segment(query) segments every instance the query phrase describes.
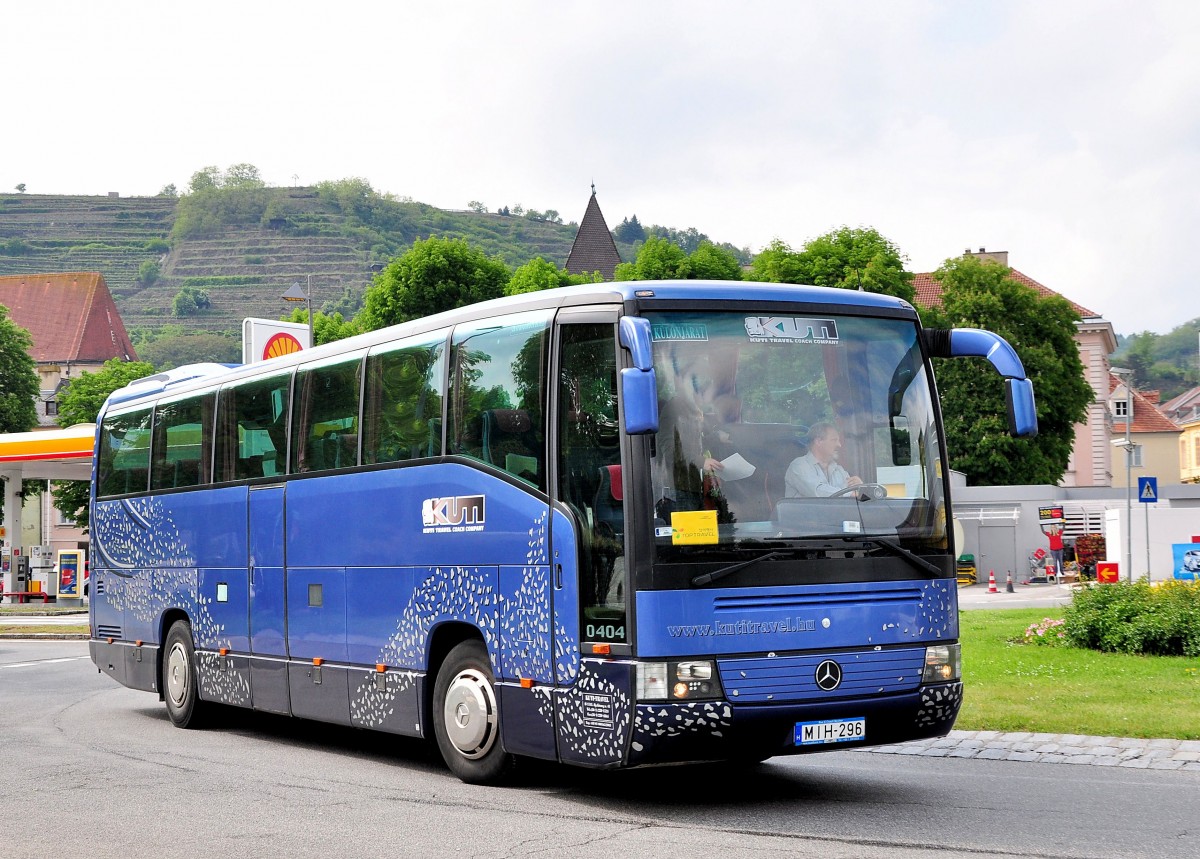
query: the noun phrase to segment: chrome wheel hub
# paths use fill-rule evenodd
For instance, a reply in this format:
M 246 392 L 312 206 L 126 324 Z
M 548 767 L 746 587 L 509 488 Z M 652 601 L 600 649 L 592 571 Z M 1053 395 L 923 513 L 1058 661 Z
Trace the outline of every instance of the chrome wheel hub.
M 176 642 L 172 647 L 167 656 L 167 669 L 166 692 L 172 706 L 177 709 L 182 708 L 187 700 L 190 684 L 190 674 L 186 651 L 182 643 Z
M 448 739 L 458 752 L 468 759 L 476 759 L 485 755 L 492 748 L 498 734 L 496 694 L 486 676 L 476 669 L 465 669 L 455 676 L 446 693 L 443 714 Z

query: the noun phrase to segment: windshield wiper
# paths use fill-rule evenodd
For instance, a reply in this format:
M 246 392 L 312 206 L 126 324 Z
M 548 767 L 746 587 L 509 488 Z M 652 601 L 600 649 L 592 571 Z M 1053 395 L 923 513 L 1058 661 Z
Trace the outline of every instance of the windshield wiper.
M 772 551 L 748 560 L 720 568 L 711 572 L 697 576 L 691 579 L 691 585 L 695 587 L 706 585 L 726 577 L 733 573 L 763 561 L 785 557 L 790 553 L 780 551 Z
M 930 561 L 899 545 L 878 537 L 842 536 L 843 540 L 848 541 L 865 542 L 883 549 L 891 554 L 904 559 L 914 566 L 939 577 L 943 575 L 943 571 Z

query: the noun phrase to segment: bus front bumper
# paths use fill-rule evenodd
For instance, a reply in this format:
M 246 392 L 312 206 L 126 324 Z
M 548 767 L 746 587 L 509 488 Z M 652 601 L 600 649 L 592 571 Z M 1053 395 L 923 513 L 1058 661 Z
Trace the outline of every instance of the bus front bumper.
M 681 703 L 637 703 L 627 766 L 701 760 L 756 760 L 776 756 L 838 750 L 944 736 L 951 730 L 962 702 L 962 681 L 922 686 L 915 692 L 818 704 L 735 704 L 725 700 Z M 797 742 L 798 725 L 826 722 L 836 723 L 864 721 L 862 737 L 805 744 Z

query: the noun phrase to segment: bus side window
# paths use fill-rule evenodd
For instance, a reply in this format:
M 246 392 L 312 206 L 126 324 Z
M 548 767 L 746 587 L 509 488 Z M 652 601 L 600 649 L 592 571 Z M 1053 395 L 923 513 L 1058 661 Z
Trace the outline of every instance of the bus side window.
M 534 311 L 456 327 L 452 347 L 450 453 L 470 457 L 498 467 L 544 491 L 546 487 L 544 412 L 547 350 L 548 312 Z
M 352 467 L 358 464 L 358 418 L 362 357 L 361 353 L 334 363 L 300 368 L 296 374 L 292 440 L 292 473 Z
M 221 388 L 218 402 L 217 462 L 216 469 L 218 481 L 241 480 L 283 475 L 287 437 L 286 426 L 291 372 Z
M 151 409 L 147 408 L 138 411 L 106 417 L 102 424 L 97 483 L 97 497 L 111 496 L 137 492 L 142 493 L 147 490 L 151 449 Z
M 441 413 L 445 382 L 445 330 L 413 341 L 391 344 L 367 357 L 366 401 L 364 407 L 363 464 L 374 464 L 437 456 L 441 454 Z
M 154 458 L 151 471 L 151 490 L 197 486 L 211 481 L 211 451 L 213 410 L 216 396 L 211 394 L 159 405 L 155 409 L 154 432 Z

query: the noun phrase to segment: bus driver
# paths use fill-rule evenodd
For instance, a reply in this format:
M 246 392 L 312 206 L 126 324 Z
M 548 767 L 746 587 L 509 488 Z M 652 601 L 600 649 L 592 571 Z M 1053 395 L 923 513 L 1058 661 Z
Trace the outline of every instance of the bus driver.
M 817 497 L 830 496 L 849 487 L 860 485 L 863 481 L 857 476 L 851 476 L 836 460 L 842 445 L 841 435 L 836 426 L 829 422 L 821 421 L 812 426 L 809 433 L 809 452 L 793 460 L 785 475 L 785 497 Z

